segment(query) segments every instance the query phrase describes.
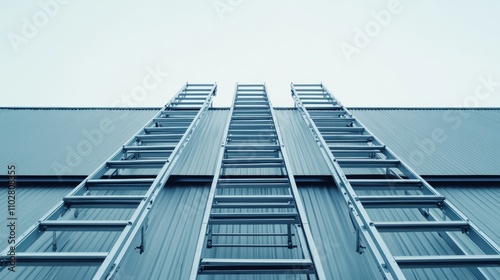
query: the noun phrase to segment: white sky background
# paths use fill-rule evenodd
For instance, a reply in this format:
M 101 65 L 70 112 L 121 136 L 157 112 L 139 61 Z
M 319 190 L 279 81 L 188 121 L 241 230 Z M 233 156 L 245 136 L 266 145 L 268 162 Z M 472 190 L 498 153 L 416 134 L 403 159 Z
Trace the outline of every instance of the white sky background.
M 230 106 L 235 83 L 267 82 L 269 93 L 274 106 L 292 106 L 289 83 L 324 83 L 345 106 L 500 106 L 500 1 L 399 0 L 399 13 L 393 14 L 386 27 L 376 23 L 380 29 L 365 46 L 358 45 L 358 53 L 351 54 L 350 63 L 340 48 L 343 43 L 356 47 L 354 40 L 356 27 L 362 30 L 376 22 L 372 13 L 387 9 L 391 0 L 342 1 L 242 0 L 205 0 L 95 1 L 67 0 L 43 20 L 44 9 L 40 4 L 57 0 L 27 1 L 0 1 L 0 106 L 128 106 L 118 102 L 122 96 L 130 96 L 135 86 L 140 86 L 149 69 L 157 68 L 170 74 L 143 98 L 133 100 L 129 106 L 162 106 L 187 82 L 218 82 L 219 88 L 215 106 Z M 39 15 L 38 27 L 24 34 L 25 18 L 32 24 Z M 493 81 L 488 90 L 478 77 Z M 213 5 L 219 5 L 219 14 Z M 13 44 L 13 36 L 19 40 Z

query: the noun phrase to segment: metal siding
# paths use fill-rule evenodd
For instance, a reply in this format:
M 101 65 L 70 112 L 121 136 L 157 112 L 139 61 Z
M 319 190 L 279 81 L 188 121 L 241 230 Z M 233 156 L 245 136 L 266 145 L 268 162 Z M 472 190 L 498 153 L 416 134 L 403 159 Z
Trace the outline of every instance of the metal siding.
M 182 152 L 172 172 L 175 175 L 214 175 L 217 160 L 223 140 L 225 124 L 228 116 L 229 110 L 224 110 L 216 109 L 214 110 L 209 110 L 202 120 L 196 128 L 190 141 Z
M 20 175 L 88 175 L 103 162 L 107 159 L 151 118 L 158 111 L 152 110 L 138 110 L 86 109 L 0 109 L 0 144 L 0 165 L 15 164 Z M 111 128 L 103 130 L 99 127 L 101 122 L 108 123 Z M 102 140 L 98 135 L 97 131 L 102 131 Z M 93 136 L 85 136 L 94 133 Z
M 500 118 L 500 109 L 379 109 L 373 108 L 371 109 L 356 109 L 350 110 L 353 115 L 358 118 L 367 128 L 419 174 L 424 175 L 500 175 L 500 149 L 498 149 L 498 141 L 500 137 L 500 130 L 498 126 Z
M 474 223 L 492 239 L 495 243 L 500 244 L 500 224 L 498 216 L 500 212 L 500 188 L 496 187 L 461 186 L 455 186 L 451 187 L 437 187 L 437 190 L 447 197 L 448 200 L 456 206 Z
M 283 137 L 283 141 L 289 156 L 292 171 L 294 175 L 321 175 L 330 174 L 319 147 L 302 117 L 298 111 L 294 109 L 281 109 L 275 110 L 276 120 Z
M 167 186 L 158 197 L 152 211 L 147 232 L 146 252 L 141 255 L 134 253 L 128 256 L 121 268 L 117 279 L 184 279 L 188 277 L 196 248 L 196 242 L 209 190 L 208 184 L 198 185 L 185 185 Z M 368 279 L 379 278 L 379 273 L 367 253 L 360 255 L 355 252 L 355 234 L 344 201 L 337 189 L 331 186 L 316 186 L 300 185 L 300 191 L 308 217 L 312 232 L 329 279 Z M 450 188 L 437 189 L 454 201 L 460 201 L 461 209 L 493 238 L 498 242 L 500 229 L 495 216 L 499 209 L 500 193 L 497 188 Z M 68 192 L 69 188 L 39 188 L 18 188 L 19 200 L 18 217 L 22 218 L 24 225 L 19 228 L 19 235 L 37 220 Z M 411 234 L 393 234 L 386 240 L 389 246 L 398 253 L 418 252 L 418 254 L 442 254 L 450 252 L 448 247 L 438 236 L 431 234 L 409 233 Z M 0 274 L 1 279 L 90 279 L 96 268 L 55 267 L 51 268 L 27 267 L 18 267 L 15 274 L 5 270 Z M 59 236 L 60 251 L 76 251 L 91 244 L 90 250 L 103 251 L 115 236 L 111 233 L 66 233 Z M 421 269 L 417 270 L 403 270 L 409 279 L 441 279 L 446 278 L 471 279 L 472 275 L 466 269 L 442 269 L 438 270 Z M 130 214 L 125 211 L 88 209 L 80 218 L 123 219 Z M 408 211 L 381 211 L 373 218 L 378 220 L 419 218 Z M 50 236 L 33 246 L 50 252 Z M 253 275 L 241 279 L 270 279 L 266 276 Z M 4 200 L 5 193 L 1 193 Z
M 90 108 L 62 109 L 52 108 L 50 109 L 0 109 L 0 144 L 1 164 L 6 165 L 15 163 L 22 175 L 85 175 L 90 173 L 136 132 L 156 113 L 156 109 L 104 109 Z M 500 137 L 500 132 L 497 128 L 500 117 L 500 109 L 373 109 L 352 109 L 352 111 L 369 129 L 421 175 L 498 175 L 500 171 L 500 151 L 496 143 Z M 215 167 L 215 161 L 222 138 L 224 123 L 227 119 L 227 109 L 214 109 L 209 111 L 199 130 L 194 133 L 192 143 L 188 145 L 174 173 L 192 175 L 212 175 Z M 293 109 L 280 109 L 275 111 L 286 144 L 290 154 L 292 169 L 296 175 L 328 175 L 328 171 L 323 164 L 319 164 L 320 153 L 299 113 Z M 73 160 L 71 150 L 76 150 L 81 141 L 86 139 L 84 131 L 92 131 L 99 128 L 99 122 L 108 118 L 114 127 L 112 132 L 106 134 L 102 141 L 92 145 L 89 154 L 81 157 L 78 163 L 71 165 L 67 164 L 67 159 Z M 442 144 L 434 141 L 435 149 L 429 152 L 422 143 L 432 148 L 430 143 L 433 129 L 442 129 L 446 139 Z M 57 163 L 68 168 L 58 172 Z M 425 163 L 418 162 L 418 156 L 424 157 Z M 260 175 L 274 173 L 260 171 Z
M 17 236 L 19 236 L 31 226 L 40 219 L 43 214 L 47 212 L 66 195 L 73 189 L 69 187 L 59 187 L 41 186 L 39 187 L 17 187 L 16 192 L 16 209 L 15 213 L 17 218 L 16 223 Z M 0 192 L 0 204 L 2 208 L 0 211 L 0 221 L 7 221 L 7 188 L 5 184 Z M 7 246 L 6 228 L 2 227 L 0 230 L 0 252 Z

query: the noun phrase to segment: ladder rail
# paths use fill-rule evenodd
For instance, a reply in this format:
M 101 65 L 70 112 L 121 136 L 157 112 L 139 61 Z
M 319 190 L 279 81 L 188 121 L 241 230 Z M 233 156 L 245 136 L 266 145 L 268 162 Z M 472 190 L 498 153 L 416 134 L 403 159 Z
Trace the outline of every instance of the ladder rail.
M 73 189 L 65 196 L 71 196 L 83 193 L 88 180 L 103 175 L 102 170 L 108 171 L 106 165 L 108 161 L 114 160 L 120 157 L 122 150 L 121 148 L 114 153 Z M 17 239 L 15 244 L 18 251 L 23 251 L 33 244 L 33 243 L 43 232 L 39 232 L 39 221 L 33 225 L 21 235 Z M 40 221 L 47 220 L 53 220 L 62 215 L 69 210 L 64 208 L 64 201 L 61 201 L 57 204 L 41 217 Z M 135 142 L 135 136 L 140 134 L 144 128 L 141 128 L 126 141 L 124 146 Z M 154 119 L 162 115 L 162 110 L 160 110 L 149 120 L 145 126 L 149 126 L 154 123 Z M 177 94 L 181 93 L 186 88 L 187 84 L 180 89 Z M 10 248 L 6 248 L 0 255 L 5 255 Z M 0 271 L 3 269 L 0 265 Z M 171 99 L 174 100 L 175 96 Z
M 315 122 L 302 102 L 299 95 L 295 90 L 293 82 L 291 85 L 292 96 L 305 121 L 309 124 L 309 127 L 318 144 L 323 155 L 327 157 L 327 163 L 337 184 L 340 188 L 347 204 L 352 206 L 349 215 L 355 220 L 358 225 L 358 229 L 363 235 L 364 239 L 372 250 L 370 250 L 377 263 L 377 266 L 386 278 L 388 269 L 392 277 L 405 279 L 401 270 L 394 257 L 388 248 L 380 234 L 375 228 L 355 191 L 350 184 L 335 157 L 330 150 Z M 469 238 L 487 254 L 500 254 L 499 246 L 473 223 L 449 201 L 443 200 L 442 210 L 446 211 L 447 217 L 456 220 L 466 221 L 469 225 Z M 420 181 L 423 187 L 422 191 L 424 195 L 429 194 L 437 196 L 442 195 L 426 182 L 423 178 L 404 162 L 399 160 L 398 168 L 410 179 L 416 179 Z M 324 92 L 330 96 L 329 100 L 335 101 L 348 116 L 354 119 L 353 123 L 358 127 L 364 127 L 365 134 L 373 136 L 373 143 L 384 144 L 373 134 L 358 120 L 337 100 L 333 96 L 321 83 L 320 85 Z M 467 254 L 467 249 L 462 246 L 460 242 L 454 237 L 445 232 L 439 232 L 443 238 L 457 254 Z M 398 159 L 394 152 L 384 145 L 384 154 L 387 158 Z M 486 278 L 479 267 L 471 269 L 472 273 L 479 278 Z M 431 221 L 439 221 L 431 212 L 427 212 L 427 219 Z M 378 251 L 372 251 L 374 247 Z
M 30 227 L 21 235 L 16 240 L 16 252 L 22 252 L 26 250 L 45 232 L 41 226 L 44 221 L 54 221 L 69 211 L 73 207 L 68 207 L 63 199 L 41 217 L 41 219 Z M 128 235 L 132 228 L 136 228 L 136 221 L 139 216 L 152 200 L 153 195 L 157 195 L 156 189 L 166 182 L 166 178 L 159 173 L 151 184 L 147 191 L 144 199 L 140 202 L 131 218 L 128 220 L 129 222 L 116 242 L 122 244 L 126 239 L 124 234 Z M 107 165 L 108 162 L 119 159 L 124 153 L 123 147 L 115 152 L 80 183 L 64 197 L 69 197 L 81 195 L 86 191 L 87 181 L 101 177 L 110 169 Z M 124 146 L 133 144 L 137 136 L 144 132 L 146 127 L 153 126 L 155 118 L 159 118 L 165 111 L 165 109 L 171 109 L 168 104 L 177 98 L 181 92 L 185 91 L 190 84 L 186 83 L 164 108 L 163 108 L 129 139 Z M 194 127 L 195 121 L 200 119 L 201 113 L 205 111 L 211 103 L 212 98 L 216 92 L 217 85 L 213 84 L 202 106 L 198 109 L 198 113 L 191 124 L 186 130 L 184 137 L 180 140 L 185 141 L 188 134 L 191 134 Z M 177 159 L 179 150 L 186 145 L 185 143 L 181 145 L 182 141 L 179 141 L 163 167 L 162 170 L 171 165 L 171 159 Z M 10 246 L 0 253 L 0 261 L 3 265 L 8 258 L 7 253 Z M 103 261 L 105 262 L 109 259 L 115 259 L 115 256 L 110 252 Z M 7 266 L 1 265 L 0 272 Z M 103 279 L 104 275 L 93 279 Z
M 315 123 L 312 119 L 309 113 L 302 104 L 300 98 L 296 93 L 293 83 L 291 85 L 292 95 L 297 107 L 302 113 L 302 115 L 311 131 L 324 157 L 331 159 L 326 161 L 335 182 L 342 192 L 344 199 L 349 207 L 349 215 L 357 224 L 357 230 L 371 249 L 375 248 L 378 250 L 369 250 L 375 260 L 378 267 L 384 278 L 389 279 L 405 279 L 404 275 L 400 268 L 394 265 L 395 261 L 391 261 L 392 255 L 379 234 L 374 234 L 369 228 L 369 221 L 363 218 L 368 215 L 358 201 L 354 200 L 352 193 L 347 191 L 347 186 L 350 186 L 348 181 L 333 155 L 328 149 L 328 145 L 323 138 Z M 360 212 L 360 207 L 364 213 Z
M 494 254 L 500 254 L 500 246 L 490 238 L 473 223 L 469 219 L 469 218 L 454 205 L 446 199 L 443 202 L 442 210 L 446 212 L 448 217 L 449 217 L 451 213 L 453 218 L 463 220 L 469 222 L 469 237 L 473 236 L 476 241 L 478 241 L 481 249 L 486 250 L 485 253 Z M 426 194 L 430 194 L 438 196 L 442 196 L 442 194 L 433 187 L 415 171 L 404 161 L 397 157 L 396 155 L 389 147 L 385 146 L 385 152 L 393 158 L 398 158 L 400 162 L 398 168 L 407 171 L 407 174 L 412 175 L 412 179 L 416 179 L 420 180 L 424 188 L 423 193 Z M 364 128 L 366 132 L 372 136 L 378 143 L 384 143 L 355 117 L 355 123 Z M 332 99 L 336 100 L 328 89 L 322 85 L 326 92 L 330 95 Z M 342 105 L 341 105 L 348 114 L 352 117 L 354 116 Z M 433 214 L 428 213 L 432 218 Z M 341 103 L 337 100 L 339 104 Z
M 200 230 L 200 235 L 198 239 L 195 255 L 189 279 L 196 280 L 198 273 L 199 266 L 201 262 L 203 252 L 205 251 L 205 238 L 208 227 L 212 206 L 212 202 L 215 196 L 219 177 L 222 171 L 222 163 L 224 158 L 225 150 L 225 146 L 228 144 L 226 140 L 228 138 L 228 134 L 230 125 L 230 118 L 234 110 L 234 106 L 231 106 L 229 112 L 228 116 L 229 116 L 226 120 L 222 142 L 217 159 L 217 163 L 211 186 L 210 191 L 208 196 L 203 218 Z M 238 85 L 236 82 L 235 91 L 232 103 L 234 104 L 237 94 Z
M 305 237 L 306 246 L 305 246 L 308 250 L 316 270 L 316 272 L 318 279 L 326 279 L 324 271 L 318 251 L 312 236 L 312 234 L 304 206 L 294 178 L 294 176 L 288 163 L 290 162 L 288 153 L 286 149 L 282 134 L 279 128 L 279 124 L 276 127 L 276 132 L 279 145 L 280 143 L 282 156 L 285 163 L 285 169 L 291 186 L 292 194 L 294 197 L 296 206 L 301 222 Z M 277 123 L 277 119 L 270 100 L 269 102 L 270 109 L 273 121 Z M 266 92 L 268 91 L 265 83 L 264 88 Z
M 187 144 L 195 128 L 199 123 L 203 114 L 208 110 L 212 98 L 216 92 L 217 85 L 216 82 L 193 120 L 186 130 L 184 134 L 169 157 L 166 164 L 163 166 L 151 187 L 146 194 L 148 198 L 144 203 L 138 207 L 133 216 L 132 221 L 138 221 L 128 228 L 126 233 L 124 230 L 113 247 L 110 252 L 111 257 L 108 256 L 94 276 L 93 280 L 102 279 L 111 279 L 115 275 L 119 268 L 121 262 L 129 251 L 134 249 L 131 244 L 137 235 L 146 229 L 142 229 L 144 223 L 147 228 L 147 220 L 150 214 L 156 198 L 167 181 L 179 157 L 181 151 Z

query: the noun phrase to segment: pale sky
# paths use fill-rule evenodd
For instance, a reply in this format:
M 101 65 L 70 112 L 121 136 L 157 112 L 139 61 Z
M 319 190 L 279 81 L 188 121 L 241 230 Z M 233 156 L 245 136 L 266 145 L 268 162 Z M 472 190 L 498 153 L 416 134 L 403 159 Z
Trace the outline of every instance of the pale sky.
M 0 0 L 0 106 L 162 106 L 187 82 L 217 82 L 219 86 L 218 96 L 214 99 L 216 107 L 230 105 L 235 83 L 267 83 L 273 106 L 292 106 L 289 83 L 323 83 L 346 106 L 392 107 L 397 106 L 500 106 L 500 1 L 404 0 L 361 1 L 223 0 L 173 0 L 125 1 L 61 0 L 13 1 Z M 149 89 L 140 97 L 130 98 L 145 79 L 149 79 Z M 157 71 L 156 79 L 151 87 L 151 72 Z M 131 100 L 126 104 L 121 97 Z

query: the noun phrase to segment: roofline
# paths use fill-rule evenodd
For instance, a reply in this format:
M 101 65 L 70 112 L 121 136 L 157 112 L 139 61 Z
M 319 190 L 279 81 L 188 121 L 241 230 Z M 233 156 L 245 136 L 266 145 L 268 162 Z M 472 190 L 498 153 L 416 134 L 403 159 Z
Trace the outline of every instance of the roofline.
M 352 110 L 500 110 L 500 107 L 350 107 L 346 106 L 347 109 Z
M 0 107 L 0 110 L 159 110 L 164 107 L 69 107 L 53 107 L 31 106 L 7 106 L 5 107 Z M 355 107 L 357 106 L 352 107 L 346 106 L 349 110 L 500 110 L 500 107 Z M 296 107 L 279 107 L 273 107 L 274 109 L 283 110 L 296 109 Z M 230 107 L 225 106 L 223 107 L 210 107 L 213 109 L 229 109 Z

